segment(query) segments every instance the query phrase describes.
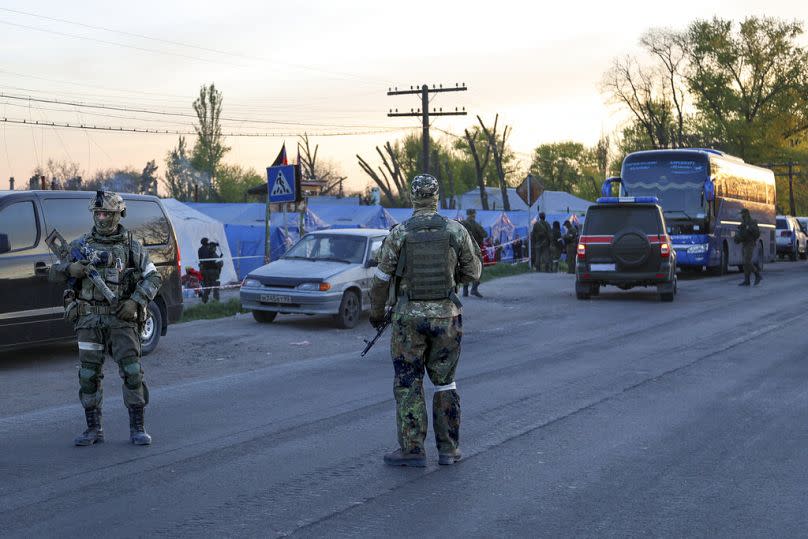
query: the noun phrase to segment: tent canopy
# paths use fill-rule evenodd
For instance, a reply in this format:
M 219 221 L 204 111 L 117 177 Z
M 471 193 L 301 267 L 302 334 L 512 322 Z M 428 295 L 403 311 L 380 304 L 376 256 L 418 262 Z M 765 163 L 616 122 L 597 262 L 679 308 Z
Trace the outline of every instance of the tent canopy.
M 231 252 L 224 225 L 220 222 L 174 199 L 163 199 L 162 202 L 169 216 L 177 236 L 183 266 L 199 268 L 198 252 L 201 238 L 206 237 L 211 241 L 218 241 L 223 258 L 223 265 L 219 280 L 224 284 L 237 281 L 238 277 L 234 267 L 232 257 L 228 256 Z
M 536 203 L 532 207 L 533 211 L 543 211 L 547 213 L 577 213 L 583 215 L 592 202 L 580 198 L 566 192 L 558 191 L 544 191 Z M 482 208 L 479 190 L 475 188 L 459 196 L 458 204 L 459 208 Z M 488 199 L 489 209 L 502 211 L 504 207 L 500 188 L 487 187 L 486 191 Z M 508 188 L 507 192 L 511 210 L 528 210 L 527 206 L 517 194 L 515 189 Z

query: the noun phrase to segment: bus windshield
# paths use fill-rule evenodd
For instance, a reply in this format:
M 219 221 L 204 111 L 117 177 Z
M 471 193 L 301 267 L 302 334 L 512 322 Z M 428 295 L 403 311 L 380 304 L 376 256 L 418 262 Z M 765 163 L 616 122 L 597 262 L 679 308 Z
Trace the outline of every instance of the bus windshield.
M 622 182 L 626 196 L 657 196 L 664 212 L 671 218 L 704 218 L 705 213 L 702 195 L 705 180 L 709 178 L 708 161 L 682 156 L 639 156 L 625 161 L 622 170 Z

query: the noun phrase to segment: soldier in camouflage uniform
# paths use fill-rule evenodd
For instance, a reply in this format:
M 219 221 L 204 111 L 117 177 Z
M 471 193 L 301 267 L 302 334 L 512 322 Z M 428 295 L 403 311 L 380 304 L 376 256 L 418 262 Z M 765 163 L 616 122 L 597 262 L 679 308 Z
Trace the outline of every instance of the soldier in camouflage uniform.
M 80 361 L 79 380 L 80 384 L 79 397 L 85 412 L 87 429 L 73 441 L 77 446 L 86 446 L 105 441 L 101 422 L 103 365 L 106 354 L 110 354 L 117 363 L 123 383 L 123 400 L 129 411 L 130 423 L 130 441 L 137 445 L 149 445 L 151 440 L 144 427 L 144 408 L 148 401 L 148 390 L 143 380 L 141 361 L 140 325 L 145 321 L 147 305 L 155 296 L 162 282 L 161 276 L 143 248 L 119 222 L 126 212 L 124 200 L 116 193 L 99 191 L 90 204 L 94 225 L 92 231 L 71 243 L 71 248 L 83 248 L 85 254 L 93 253 L 94 264 L 90 267 L 87 260 L 55 263 L 51 270 L 51 279 L 58 281 L 68 281 L 69 287 L 65 292 L 66 318 L 73 323 L 77 334 Z M 96 270 L 118 301 L 111 303 L 87 275 L 92 268 Z
M 394 392 L 396 401 L 399 450 L 384 456 L 385 464 L 422 467 L 427 464 L 424 446 L 428 420 L 423 388 L 424 370 L 436 388 L 433 398 L 433 422 L 440 464 L 453 464 L 461 458 L 459 447 L 460 403 L 454 379 L 459 358 L 462 333 L 461 305 L 456 293 L 456 285 L 475 282 L 480 277 L 481 265 L 477 245 L 460 222 L 446 219 L 437 213 L 438 181 L 430 175 L 419 175 L 412 180 L 411 190 L 414 212 L 411 218 L 393 228 L 382 246 L 372 284 L 370 323 L 376 327 L 382 322 L 386 308 L 393 308 L 391 348 L 395 373 Z
M 741 218 L 741 222 L 734 238 L 735 243 L 742 243 L 743 257 L 744 280 L 738 286 L 750 286 L 750 275 L 753 271 L 755 275 L 754 285 L 758 285 L 762 278 L 761 273 L 760 260 L 754 260 L 755 249 L 760 235 L 759 228 L 757 222 L 752 218 L 748 209 L 745 208 L 740 211 Z
M 536 271 L 543 272 L 550 272 L 550 246 L 552 238 L 552 230 L 550 225 L 546 220 L 545 212 L 539 212 L 539 218 L 534 224 L 532 231 L 531 238 L 533 249 L 534 262 Z
M 477 252 L 482 263 L 482 245 L 487 236 L 487 232 L 476 220 L 476 210 L 472 208 L 466 210 L 467 218 L 461 222 L 475 241 L 478 247 Z M 471 294 L 479 298 L 483 297 L 479 291 L 479 279 L 471 284 Z M 469 284 L 463 284 L 463 290 L 462 294 L 465 298 L 469 293 Z

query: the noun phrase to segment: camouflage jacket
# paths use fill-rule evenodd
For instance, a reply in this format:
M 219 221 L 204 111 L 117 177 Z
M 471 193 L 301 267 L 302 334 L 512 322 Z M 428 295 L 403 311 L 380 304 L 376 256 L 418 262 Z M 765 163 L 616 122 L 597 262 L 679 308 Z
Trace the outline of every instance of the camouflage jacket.
M 467 230 L 479 247 L 482 247 L 484 241 L 487 236 L 485 229 L 475 220 L 471 219 L 467 219 L 460 222 Z
M 138 241 L 132 238 L 130 234 L 123 226 L 119 226 L 118 233 L 106 236 L 99 234 L 94 229 L 89 233 L 71 242 L 71 249 L 83 245 L 95 251 L 108 253 L 109 267 L 96 267 L 104 281 L 120 300 L 132 299 L 145 309 L 150 301 L 154 299 L 162 283 L 162 277 L 150 259 L 147 252 Z M 77 300 L 99 304 L 104 302 L 105 298 L 88 277 L 77 280 L 73 287 Z M 70 261 L 60 261 L 51 268 L 51 279 L 58 282 L 68 281 L 67 269 Z
M 401 283 L 396 283 L 395 273 L 406 235 L 405 227 L 400 224 L 394 227 L 383 243 L 378 256 L 378 265 L 374 273 L 371 294 L 371 315 L 380 317 L 388 301 L 389 287 L 398 285 L 398 294 L 395 306 L 395 313 L 400 315 L 430 318 L 451 318 L 461 313 L 460 308 L 450 299 L 427 301 L 408 300 L 407 295 L 407 284 L 404 278 Z M 458 253 L 450 247 L 446 262 L 453 277 L 453 286 L 470 283 L 479 279 L 482 267 L 478 253 L 479 249 L 464 226 L 457 221 L 449 220 L 447 224 L 447 230 L 453 237 L 455 245 L 459 246 Z M 421 209 L 415 208 L 413 216 L 435 214 L 435 209 Z
M 544 247 L 549 246 L 552 238 L 552 230 L 550 224 L 540 219 L 534 223 L 531 236 L 532 244 Z
M 749 218 L 748 220 L 743 220 L 739 226 L 734 239 L 736 243 L 748 245 L 752 245 L 759 239 L 760 235 L 758 224 L 754 219 Z

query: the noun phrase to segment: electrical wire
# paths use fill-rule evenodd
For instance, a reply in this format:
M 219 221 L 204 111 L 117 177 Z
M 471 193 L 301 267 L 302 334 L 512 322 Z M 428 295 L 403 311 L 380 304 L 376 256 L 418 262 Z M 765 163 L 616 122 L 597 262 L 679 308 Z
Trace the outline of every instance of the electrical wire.
M 125 133 L 187 135 L 197 135 L 196 131 L 180 130 L 162 130 L 138 128 L 89 125 L 79 125 L 55 122 L 43 122 L 28 120 L 22 120 L 3 117 L 0 121 L 8 124 L 30 125 L 34 127 L 52 127 L 76 129 L 83 129 L 95 131 L 107 131 Z M 232 132 L 222 133 L 223 137 L 232 137 L 276 138 L 283 137 L 296 137 L 306 135 L 313 137 L 350 136 L 368 135 L 402 131 L 412 129 L 406 128 L 391 128 L 375 130 L 309 133 L 296 132 L 274 133 L 238 133 Z

